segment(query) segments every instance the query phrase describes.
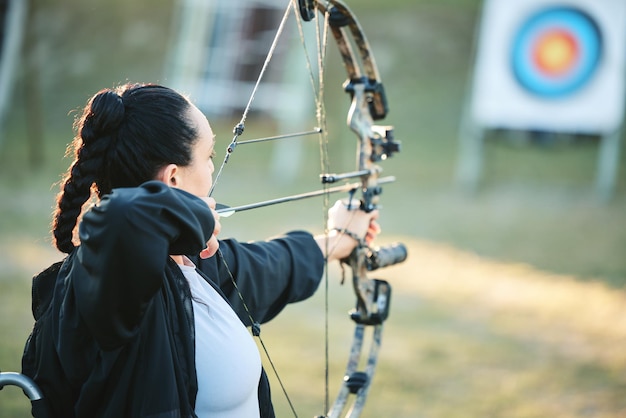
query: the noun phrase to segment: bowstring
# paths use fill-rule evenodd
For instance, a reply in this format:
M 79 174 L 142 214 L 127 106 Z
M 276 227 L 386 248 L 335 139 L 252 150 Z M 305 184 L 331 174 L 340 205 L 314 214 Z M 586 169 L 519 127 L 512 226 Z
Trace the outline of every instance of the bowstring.
M 326 11 L 324 15 L 323 30 L 321 30 L 317 20 L 319 13 L 315 13 L 316 19 L 316 33 L 318 57 L 319 97 L 317 111 L 318 123 L 322 130 L 320 137 L 320 166 L 322 174 L 331 172 L 328 145 L 328 134 L 325 103 L 324 97 L 326 51 L 328 35 L 329 21 L 328 7 L 326 7 Z M 329 279 L 328 258 L 330 254 L 329 241 L 329 217 L 328 212 L 330 205 L 330 193 L 325 193 L 323 200 L 323 212 L 326 256 L 325 263 L 326 265 L 324 279 L 324 388 L 324 412 L 328 411 L 330 406 L 329 387 L 329 375 L 330 371 L 329 362 L 329 348 L 330 344 L 329 335 Z M 330 185 L 324 184 L 326 190 Z
M 246 119 L 264 75 L 275 52 L 279 39 L 282 34 L 290 12 L 294 13 L 301 42 L 304 52 L 316 109 L 316 117 L 319 128 L 320 165 L 323 173 L 330 172 L 326 115 L 324 100 L 324 81 L 326 50 L 328 35 L 328 12 L 325 13 L 322 29 L 318 21 L 318 13 L 315 13 L 316 41 L 318 76 L 318 82 L 316 86 L 313 68 L 309 55 L 301 19 L 299 15 L 296 0 L 290 0 L 284 13 L 252 92 L 245 107 L 240 121 L 233 130 L 234 136 L 212 184 L 209 194 L 211 196 L 229 158 L 236 146 L 238 138 L 243 134 Z M 260 334 L 260 325 L 254 318 L 219 247 L 217 253 L 221 260 L 240 299 L 251 325 L 251 332 L 258 340 L 261 346 L 293 414 L 297 418 L 298 416 L 290 397 L 265 344 Z M 330 193 L 324 193 L 324 229 L 326 250 L 325 287 L 325 339 L 325 388 L 324 411 L 329 409 L 329 291 L 328 257 L 329 251 L 329 243 L 328 214 Z M 328 184 L 324 184 L 324 189 L 328 188 Z
M 211 196 L 229 159 L 237 144 L 237 140 L 243 133 L 246 119 L 264 75 L 273 56 L 291 10 L 294 8 L 294 3 L 290 0 L 281 20 L 278 28 L 255 84 L 252 92 L 245 107 L 240 121 L 233 130 L 233 139 L 228 147 L 224 158 L 209 192 L 209 196 Z M 228 264 L 220 249 L 218 249 L 217 254 L 221 260 L 238 295 L 251 325 L 251 333 L 257 338 L 284 395 L 295 418 L 299 417 L 298 416 L 292 401 L 273 361 L 266 345 L 260 335 L 260 325 L 253 316 L 239 288 Z

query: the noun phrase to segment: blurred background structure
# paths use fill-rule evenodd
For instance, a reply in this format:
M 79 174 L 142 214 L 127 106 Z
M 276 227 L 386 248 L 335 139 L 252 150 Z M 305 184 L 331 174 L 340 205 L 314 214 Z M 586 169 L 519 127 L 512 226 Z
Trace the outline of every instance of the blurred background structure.
M 4 129 L 4 121 L 8 112 L 16 78 L 16 71 L 21 59 L 22 41 L 26 26 L 27 3 L 22 1 L 10 0 L 1 0 L 0 3 L 0 146 L 2 142 Z
M 409 245 L 409 258 L 404 264 L 376 273 L 395 287 L 377 371 L 363 417 L 392 417 L 620 418 L 626 416 L 626 315 L 626 187 L 621 150 L 624 89 L 624 0 L 567 0 L 558 5 L 574 12 L 576 25 L 551 32 L 539 42 L 546 54 L 520 58 L 558 75 L 590 49 L 587 75 L 564 92 L 543 92 L 524 66 L 513 79 L 512 47 L 516 35 L 530 34 L 537 16 L 551 17 L 552 2 L 535 0 L 346 0 L 359 19 L 372 46 L 389 99 L 390 112 L 385 122 L 393 125 L 403 151 L 383 163 L 384 175 L 396 175 L 398 182 L 385 186 L 380 222 L 383 228 L 380 245 L 399 240 Z M 59 179 L 70 162 L 63 154 L 73 135 L 72 122 L 88 98 L 100 89 L 128 82 L 154 82 L 175 86 L 191 96 L 208 115 L 216 135 L 218 158 L 229 142 L 250 90 L 288 0 L 265 1 L 153 0 L 0 0 L 4 46 L 10 26 L 22 28 L 21 56 L 6 94 L 0 151 L 0 370 L 19 370 L 22 348 L 31 328 L 30 277 L 62 257 L 51 245 L 49 226 Z M 237 205 L 319 188 L 318 143 L 305 139 L 237 149 L 214 195 L 220 202 Z M 292 307 L 263 329 L 264 338 L 301 417 L 320 415 L 323 396 L 323 299 L 321 295 Z M 304 57 L 291 20 L 266 75 L 267 86 L 254 102 L 243 139 L 313 128 L 317 120 Z M 323 231 L 321 201 L 304 201 L 241 213 L 224 220 L 222 236 L 257 240 L 295 228 Z M 325 74 L 327 116 L 332 170 L 339 172 L 354 166 L 355 137 L 344 124 L 350 99 L 341 87 L 346 74 L 330 41 Z M 352 325 L 346 314 L 354 302 L 351 289 L 339 285 L 342 273 L 333 267 L 330 283 L 331 383 L 341 380 Z M 22 393 L 0 390 L 0 417 L 7 418 L 28 416 L 28 403 Z M 6 18 L 9 4 L 27 5 L 24 26 Z M 274 384 L 278 416 L 289 416 L 288 408 Z M 580 27 L 589 34 L 580 45 L 573 30 Z M 463 181 L 474 191 L 469 195 L 458 190 Z M 606 181 L 598 171 L 607 160 Z M 612 198 L 599 201 L 598 190 Z M 489 30 L 501 35 L 485 38 Z
M 269 1 L 229 0 L 207 1 L 184 0 L 175 5 L 173 39 L 168 52 L 166 64 L 166 77 L 173 88 L 187 93 L 194 102 L 209 118 L 242 116 L 246 103 L 242 98 L 250 97 L 260 75 L 266 58 L 270 56 L 271 69 L 258 85 L 251 111 L 276 120 L 278 132 L 296 132 L 304 126 L 314 107 L 314 99 L 307 82 L 308 74 L 297 28 L 292 19 L 283 36 L 286 42 L 280 42 L 274 51 L 269 50 L 285 11 L 285 1 Z M 299 141 L 289 141 L 276 148 L 272 164 L 272 177 L 275 181 L 290 182 L 301 164 L 303 150 Z M 307 27 L 304 35 L 308 41 L 311 52 L 315 52 L 314 31 Z M 308 62 L 317 65 L 313 55 Z M 317 67 L 310 69 L 317 76 Z
M 174 16 L 175 33 L 173 42 L 168 53 L 166 76 L 175 88 L 190 93 L 192 99 L 209 117 L 241 115 L 246 103 L 240 99 L 250 95 L 260 73 L 284 11 L 284 1 L 215 1 L 207 2 L 186 0 L 179 3 Z M 272 57 L 272 71 L 260 86 L 255 102 L 254 111 L 278 115 L 290 104 L 299 108 L 296 97 L 283 93 L 286 82 L 285 74 L 289 69 L 286 65 L 289 44 L 282 43 Z M 298 35 L 290 30 L 290 36 Z

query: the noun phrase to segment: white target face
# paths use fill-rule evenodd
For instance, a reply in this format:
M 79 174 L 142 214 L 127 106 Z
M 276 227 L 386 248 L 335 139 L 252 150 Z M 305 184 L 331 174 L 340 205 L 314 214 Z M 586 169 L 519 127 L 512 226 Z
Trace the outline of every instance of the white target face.
M 626 2 L 619 0 L 569 0 L 565 7 L 562 2 L 542 0 L 526 0 L 519 2 L 504 0 L 486 0 L 484 7 L 476 60 L 471 101 L 471 114 L 475 122 L 485 127 L 542 130 L 564 132 L 604 133 L 617 129 L 623 117 L 625 85 Z

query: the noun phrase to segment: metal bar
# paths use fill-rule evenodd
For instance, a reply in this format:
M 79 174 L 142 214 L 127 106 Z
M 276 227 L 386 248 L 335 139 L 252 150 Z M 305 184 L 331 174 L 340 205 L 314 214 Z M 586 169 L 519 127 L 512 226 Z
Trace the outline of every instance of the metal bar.
M 253 143 L 263 142 L 268 141 L 284 139 L 312 135 L 322 133 L 322 129 L 317 127 L 312 130 L 288 134 L 284 134 L 275 136 L 259 138 L 242 141 L 238 141 L 237 145 L 243 145 Z
M 40 389 L 34 381 L 29 377 L 25 375 L 19 373 L 13 372 L 2 372 L 0 375 L 0 389 L 7 385 L 12 385 L 20 387 L 32 402 L 43 398 L 43 395 Z
M 365 169 L 356 171 L 338 174 L 324 174 L 320 175 L 322 183 L 326 184 L 329 183 L 334 183 L 338 181 L 362 176 L 371 175 L 374 171 L 371 169 Z

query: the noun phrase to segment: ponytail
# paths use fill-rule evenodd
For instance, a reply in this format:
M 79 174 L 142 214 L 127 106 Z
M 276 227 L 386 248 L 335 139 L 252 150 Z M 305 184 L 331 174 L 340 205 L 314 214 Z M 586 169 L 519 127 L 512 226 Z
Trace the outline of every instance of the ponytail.
M 188 116 L 190 104 L 186 98 L 169 88 L 156 85 L 127 84 L 115 89 L 101 90 L 88 101 L 81 116 L 75 123 L 76 134 L 71 145 L 74 155 L 74 160 L 64 178 L 57 200 L 57 206 L 53 218 L 52 231 L 56 248 L 65 253 L 70 253 L 74 249 L 73 236 L 83 206 L 94 193 L 100 198 L 118 187 L 136 187 L 146 181 L 154 179 L 159 169 L 171 163 L 186 167 L 191 161 L 192 147 L 197 138 L 197 132 Z
M 111 90 L 103 90 L 92 97 L 86 106 L 81 117 L 76 123 L 77 133 L 72 144 L 74 151 L 74 161 L 66 174 L 62 184 L 61 192 L 57 195 L 57 207 L 53 219 L 53 234 L 56 246 L 61 252 L 69 253 L 75 248 L 72 239 L 74 230 L 83 205 L 90 198 L 93 185 L 101 175 L 104 169 L 105 154 L 116 138 L 115 132 L 124 118 L 124 105 L 121 97 L 115 92 Z

